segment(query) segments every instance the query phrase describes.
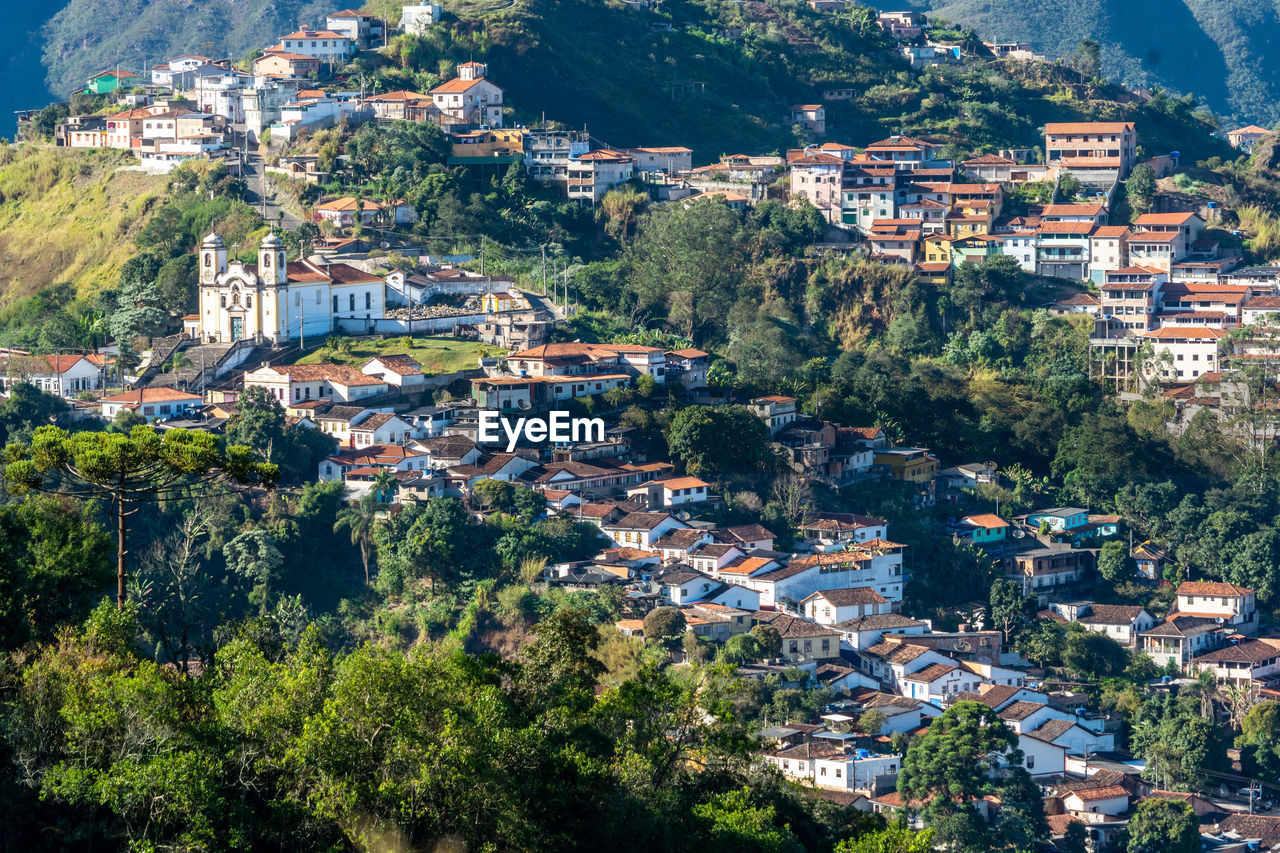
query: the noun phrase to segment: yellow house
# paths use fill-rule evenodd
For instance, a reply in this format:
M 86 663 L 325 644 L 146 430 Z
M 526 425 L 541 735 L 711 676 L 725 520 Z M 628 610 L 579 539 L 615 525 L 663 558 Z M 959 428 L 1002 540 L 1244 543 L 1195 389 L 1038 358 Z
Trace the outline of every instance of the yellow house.
M 948 231 L 952 237 L 961 238 L 990 233 L 994 220 L 994 206 L 990 200 L 982 199 L 975 199 L 956 203 L 946 219 Z
M 899 447 L 874 451 L 874 464 L 887 467 L 893 481 L 919 483 L 929 482 L 936 477 L 938 470 L 938 458 L 924 448 Z
M 949 234 L 931 234 L 923 239 L 924 249 L 921 263 L 926 264 L 945 263 L 950 264 L 952 257 L 951 243 L 955 238 Z
M 455 158 L 485 158 L 508 157 L 522 154 L 523 139 L 524 131 L 520 129 L 498 129 L 478 130 L 452 135 L 451 156 Z
M 509 291 L 502 291 L 483 294 L 481 298 L 482 309 L 486 314 L 524 310 L 530 307 L 527 299 L 517 292 Z

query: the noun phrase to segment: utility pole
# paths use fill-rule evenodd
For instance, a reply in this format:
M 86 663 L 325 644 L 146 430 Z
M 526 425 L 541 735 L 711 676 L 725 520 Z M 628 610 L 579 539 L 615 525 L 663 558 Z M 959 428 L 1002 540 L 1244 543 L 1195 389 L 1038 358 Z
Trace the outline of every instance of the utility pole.
M 486 242 L 485 235 L 481 235 L 481 253 L 480 276 L 485 276 L 485 264 Z
M 1256 780 L 1251 780 L 1248 790 L 1249 794 L 1249 813 L 1250 815 L 1254 814 L 1254 806 L 1255 798 L 1261 795 L 1261 784 Z
M 544 298 L 547 294 L 546 260 L 546 247 L 545 244 L 540 247 L 541 251 L 542 283 L 542 287 Z
M 300 349 L 305 353 L 305 299 L 300 298 L 299 302 L 300 308 Z

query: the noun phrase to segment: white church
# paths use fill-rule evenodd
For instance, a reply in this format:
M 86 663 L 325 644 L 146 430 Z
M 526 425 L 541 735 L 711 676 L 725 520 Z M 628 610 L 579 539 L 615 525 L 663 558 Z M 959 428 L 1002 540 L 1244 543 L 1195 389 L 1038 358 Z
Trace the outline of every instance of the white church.
M 279 237 L 271 232 L 260 243 L 257 266 L 229 260 L 223 240 L 216 234 L 209 234 L 201 244 L 199 264 L 199 340 L 210 343 L 229 343 L 245 339 L 275 343 L 296 342 L 303 336 L 320 338 L 332 332 L 363 333 L 373 330 L 374 321 L 385 317 L 385 280 L 344 263 L 317 263 L 310 260 L 287 261 L 285 247 Z

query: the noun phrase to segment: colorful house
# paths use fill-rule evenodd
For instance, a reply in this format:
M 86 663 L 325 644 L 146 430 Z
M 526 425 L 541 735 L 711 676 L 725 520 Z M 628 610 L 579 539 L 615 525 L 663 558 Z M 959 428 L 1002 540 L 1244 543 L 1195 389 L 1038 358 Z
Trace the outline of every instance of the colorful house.
M 984 513 L 964 517 L 959 521 L 963 528 L 967 528 L 969 537 L 978 545 L 999 545 L 1005 542 L 1010 524 L 996 514 Z
M 132 86 L 136 75 L 128 71 L 117 70 L 100 72 L 87 79 L 86 90 L 94 94 L 107 94 L 122 86 Z

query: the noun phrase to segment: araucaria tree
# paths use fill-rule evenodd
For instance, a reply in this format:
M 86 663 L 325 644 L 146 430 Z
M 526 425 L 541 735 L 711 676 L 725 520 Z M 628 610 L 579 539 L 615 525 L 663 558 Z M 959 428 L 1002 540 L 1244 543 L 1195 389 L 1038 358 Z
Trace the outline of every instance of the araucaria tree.
M 72 433 L 51 425 L 37 428 L 29 444 L 10 444 L 5 450 L 5 480 L 10 493 L 21 494 L 34 490 L 108 500 L 114 505 L 117 540 L 117 605 L 122 608 L 126 600 L 128 516 L 136 512 L 139 504 L 158 502 L 178 497 L 208 494 L 211 487 L 236 485 L 274 487 L 278 474 L 277 465 L 255 461 L 250 449 L 239 445 L 225 446 L 212 434 L 176 429 L 162 434 L 148 425 L 135 426 L 128 435 L 96 431 Z
M 989 708 L 976 702 L 961 701 L 951 706 L 942 716 L 934 719 L 926 733 L 915 739 L 905 755 L 897 789 L 907 802 L 920 803 L 926 821 L 942 841 L 956 850 L 1027 850 L 1035 838 L 1042 837 L 1047 828 L 1040 793 L 1024 766 L 1017 735 Z M 1002 800 L 1001 819 L 987 827 L 972 804 L 989 794 L 998 794 Z

